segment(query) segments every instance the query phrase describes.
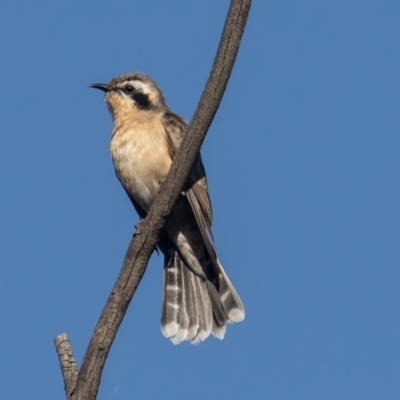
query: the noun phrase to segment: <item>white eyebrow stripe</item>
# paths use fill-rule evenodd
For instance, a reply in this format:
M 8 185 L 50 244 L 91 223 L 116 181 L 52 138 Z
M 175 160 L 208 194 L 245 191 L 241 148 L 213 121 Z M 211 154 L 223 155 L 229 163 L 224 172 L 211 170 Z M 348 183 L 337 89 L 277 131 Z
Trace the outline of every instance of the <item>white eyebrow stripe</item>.
M 144 82 L 137 80 L 130 80 L 132 81 L 128 81 L 128 83 L 132 83 L 132 87 L 133 85 L 136 89 L 140 89 L 144 94 L 150 94 L 151 90 L 150 85 Z

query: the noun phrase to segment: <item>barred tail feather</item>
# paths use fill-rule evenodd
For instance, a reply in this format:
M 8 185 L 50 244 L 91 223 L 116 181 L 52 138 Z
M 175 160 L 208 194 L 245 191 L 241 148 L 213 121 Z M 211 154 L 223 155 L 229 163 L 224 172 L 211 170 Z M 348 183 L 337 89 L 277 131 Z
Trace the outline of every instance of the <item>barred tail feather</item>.
M 229 279 L 223 268 L 221 263 L 217 260 L 219 270 L 221 274 L 220 279 L 220 286 L 219 295 L 227 316 L 228 316 L 228 322 L 234 323 L 235 322 L 239 322 L 243 320 L 245 316 L 245 312 L 243 304 L 233 285 Z
M 161 325 L 164 336 L 169 337 L 174 337 L 178 332 L 180 327 L 179 324 L 181 310 L 179 306 L 182 302 L 182 274 L 181 274 L 177 263 L 172 263 L 164 268 L 163 285 L 164 289 L 163 291 L 162 312 Z
M 192 338 L 188 338 L 192 343 L 197 344 L 206 339 L 211 334 L 213 323 L 213 318 L 212 307 L 208 293 L 206 282 L 201 278 L 195 275 L 190 269 L 185 267 L 184 272 L 193 284 L 194 290 L 187 293 L 188 303 L 192 312 L 191 316 L 199 319 L 199 326 L 197 334 Z
M 210 335 L 213 325 L 213 317 L 211 304 L 206 283 L 203 279 L 195 275 L 182 261 L 179 256 L 175 252 L 172 262 L 164 268 L 164 277 L 163 300 L 161 323 L 161 329 L 164 336 L 168 338 L 175 344 L 188 340 L 193 343 L 198 343 L 204 340 Z
M 164 268 L 164 281 L 161 326 L 162 333 L 175 344 L 187 340 L 196 344 L 206 339 L 211 333 L 220 340 L 224 338 L 227 323 L 239 322 L 244 319 L 244 307 L 237 293 L 218 260 L 219 278 L 219 290 L 209 281 L 196 275 L 183 262 L 178 253 L 174 251 L 167 264 Z

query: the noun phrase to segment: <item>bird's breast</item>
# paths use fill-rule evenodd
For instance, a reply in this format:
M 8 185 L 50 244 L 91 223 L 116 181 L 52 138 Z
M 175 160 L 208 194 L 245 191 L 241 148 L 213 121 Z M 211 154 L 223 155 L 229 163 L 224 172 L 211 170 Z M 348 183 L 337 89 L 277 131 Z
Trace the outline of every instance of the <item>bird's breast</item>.
M 110 144 L 110 152 L 117 175 L 126 190 L 140 206 L 144 211 L 148 212 L 157 194 L 160 184 L 167 174 L 171 165 L 172 161 L 169 153 L 166 134 L 162 122 L 156 121 L 137 123 L 126 123 L 114 129 L 113 135 Z

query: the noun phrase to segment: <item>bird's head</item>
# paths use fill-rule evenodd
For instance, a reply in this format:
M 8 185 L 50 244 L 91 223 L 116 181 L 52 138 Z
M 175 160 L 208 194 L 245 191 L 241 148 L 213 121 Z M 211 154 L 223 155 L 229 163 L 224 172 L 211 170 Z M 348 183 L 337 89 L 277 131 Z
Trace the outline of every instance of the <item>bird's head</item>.
M 161 91 L 153 80 L 147 76 L 138 72 L 119 75 L 115 77 L 107 84 L 102 84 L 98 83 L 89 85 L 90 87 L 99 89 L 105 92 L 105 101 L 111 113 L 114 117 L 120 113 L 132 112 L 136 111 L 153 113 L 165 109 L 166 107 L 163 95 Z

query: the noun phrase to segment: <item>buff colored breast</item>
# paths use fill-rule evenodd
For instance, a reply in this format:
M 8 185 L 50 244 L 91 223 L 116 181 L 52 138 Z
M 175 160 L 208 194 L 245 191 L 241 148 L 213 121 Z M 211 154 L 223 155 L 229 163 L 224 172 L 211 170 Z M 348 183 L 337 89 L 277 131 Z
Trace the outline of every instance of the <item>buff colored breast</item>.
M 140 120 L 136 118 L 126 119 L 120 124 L 116 120 L 110 146 L 110 153 L 118 176 L 123 186 L 128 192 L 143 209 L 144 211 L 148 212 L 157 194 L 160 181 L 164 179 L 170 168 L 172 161 L 170 157 L 167 145 L 166 136 L 161 120 L 161 116 L 155 118 Z

